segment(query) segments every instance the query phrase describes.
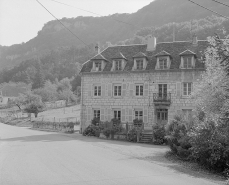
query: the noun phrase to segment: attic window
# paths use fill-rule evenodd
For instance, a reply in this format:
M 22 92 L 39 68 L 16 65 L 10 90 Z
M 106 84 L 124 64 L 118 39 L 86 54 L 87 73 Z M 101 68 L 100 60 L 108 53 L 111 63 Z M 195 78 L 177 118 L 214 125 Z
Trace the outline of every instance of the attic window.
M 114 62 L 115 68 L 113 68 L 117 71 L 123 70 L 122 69 L 122 60 L 115 60 Z
M 143 63 L 144 63 L 143 59 L 137 59 L 136 62 L 136 70 L 143 70 Z
M 192 68 L 192 57 L 188 56 L 184 56 L 186 57 L 183 57 L 183 68 L 189 69 L 187 68 Z
M 100 61 L 96 61 L 95 64 L 95 71 L 102 71 L 102 62 Z
M 168 57 L 158 57 L 158 69 L 168 69 Z

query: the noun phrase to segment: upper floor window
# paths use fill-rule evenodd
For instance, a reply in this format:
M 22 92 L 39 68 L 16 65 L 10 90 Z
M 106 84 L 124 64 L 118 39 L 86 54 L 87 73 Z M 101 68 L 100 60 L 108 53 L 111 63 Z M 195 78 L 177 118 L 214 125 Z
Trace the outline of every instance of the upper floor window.
M 122 70 L 122 60 L 115 60 L 114 62 L 115 68 L 113 68 L 117 71 Z
M 100 110 L 94 110 L 94 118 L 96 118 L 100 119 Z
M 114 96 L 115 96 L 118 97 L 116 96 L 121 96 L 122 86 L 120 85 L 114 85 Z
M 190 82 L 186 82 L 184 83 L 183 84 L 183 94 L 184 96 L 188 96 L 191 95 L 192 89 L 192 83 Z
M 102 71 L 102 62 L 100 61 L 96 61 L 95 64 L 95 71 Z
M 143 96 L 143 84 L 138 84 L 135 86 L 136 90 L 136 94 L 134 95 L 139 96 Z
M 187 57 L 183 57 L 183 68 L 187 69 L 192 68 L 192 57 L 190 56 L 185 56 Z
M 143 68 L 144 63 L 143 65 L 144 62 L 143 59 L 137 59 L 136 62 L 136 70 L 143 70 L 144 66 Z
M 101 86 L 94 86 L 94 96 L 101 96 Z

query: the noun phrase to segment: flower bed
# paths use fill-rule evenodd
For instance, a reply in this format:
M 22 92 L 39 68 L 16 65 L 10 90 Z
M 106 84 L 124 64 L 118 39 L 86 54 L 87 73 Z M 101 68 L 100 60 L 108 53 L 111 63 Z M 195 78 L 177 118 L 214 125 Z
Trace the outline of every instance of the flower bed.
M 46 129 L 54 131 L 59 131 L 63 132 L 72 133 L 74 132 L 74 123 L 72 122 L 62 122 L 58 123 L 52 122 L 43 122 L 35 121 L 37 122 L 33 122 L 33 128 L 40 129 Z

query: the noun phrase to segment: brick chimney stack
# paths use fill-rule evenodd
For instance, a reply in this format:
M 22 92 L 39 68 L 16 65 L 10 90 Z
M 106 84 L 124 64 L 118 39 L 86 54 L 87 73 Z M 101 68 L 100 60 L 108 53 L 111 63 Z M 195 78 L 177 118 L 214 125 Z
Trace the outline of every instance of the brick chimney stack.
M 98 55 L 100 53 L 100 49 L 99 44 L 98 42 L 95 47 L 95 50 Z

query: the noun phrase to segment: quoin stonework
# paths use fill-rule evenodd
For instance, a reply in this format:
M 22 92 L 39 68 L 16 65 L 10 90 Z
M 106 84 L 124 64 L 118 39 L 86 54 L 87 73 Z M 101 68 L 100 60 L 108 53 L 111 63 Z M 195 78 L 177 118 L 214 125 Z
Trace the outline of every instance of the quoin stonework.
M 192 41 L 180 41 L 157 43 L 155 37 L 148 37 L 147 44 L 120 46 L 111 46 L 100 52 L 98 44 L 96 47 L 98 54 L 84 64 L 81 71 L 82 80 L 81 91 L 81 129 L 83 130 L 90 124 L 93 117 L 99 117 L 101 121 L 109 121 L 113 118 L 118 118 L 124 123 L 128 122 L 131 123 L 136 118 L 143 120 L 145 130 L 152 130 L 152 125 L 157 123 L 160 124 L 167 124 L 173 117 L 176 113 L 187 115 L 191 114 L 194 107 L 193 100 L 190 96 L 195 86 L 196 81 L 201 78 L 201 74 L 204 70 L 204 64 L 201 59 L 208 45 L 207 41 L 198 40 L 194 34 Z

